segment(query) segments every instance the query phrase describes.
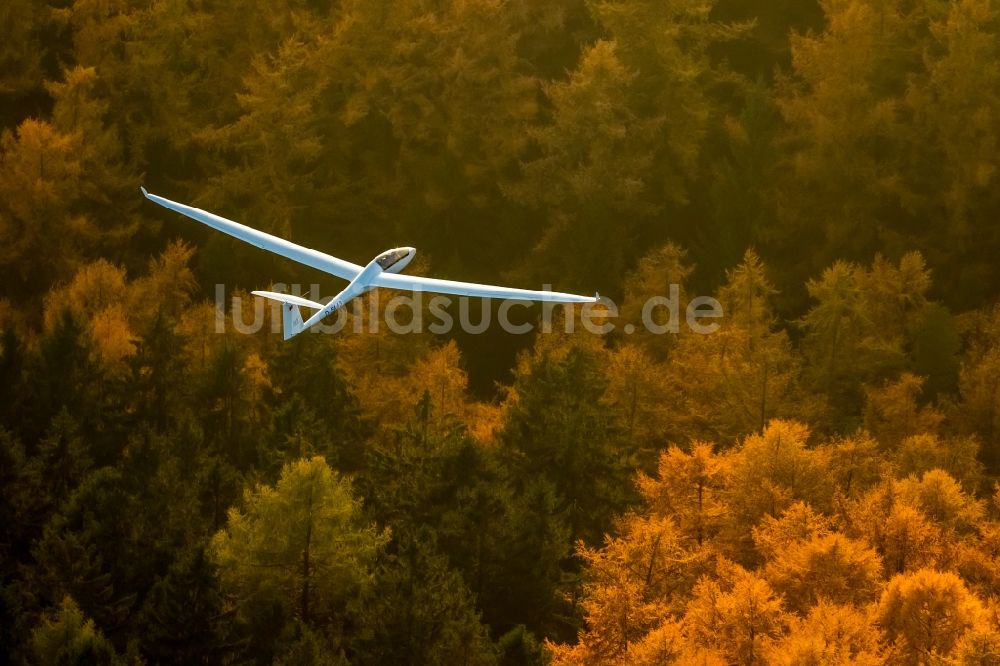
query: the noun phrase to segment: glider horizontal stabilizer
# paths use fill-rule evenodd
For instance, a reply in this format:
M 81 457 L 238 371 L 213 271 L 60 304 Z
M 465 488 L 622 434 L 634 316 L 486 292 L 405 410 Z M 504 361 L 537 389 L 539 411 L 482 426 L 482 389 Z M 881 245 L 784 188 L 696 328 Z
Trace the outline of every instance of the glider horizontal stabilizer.
M 256 290 L 251 292 L 252 294 L 280 302 L 298 306 L 302 306 L 317 310 L 323 309 L 324 305 L 320 303 L 303 298 L 298 296 L 276 292 Z

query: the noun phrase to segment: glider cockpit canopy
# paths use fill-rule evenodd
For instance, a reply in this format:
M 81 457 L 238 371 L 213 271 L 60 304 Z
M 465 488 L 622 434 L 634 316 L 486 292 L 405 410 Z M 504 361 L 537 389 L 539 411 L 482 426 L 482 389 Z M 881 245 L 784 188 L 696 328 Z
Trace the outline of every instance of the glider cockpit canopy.
M 397 248 L 385 252 L 376 259 L 377 262 L 384 272 L 393 269 L 392 272 L 397 272 L 402 269 L 414 253 L 413 248 Z M 407 260 L 403 265 L 398 266 L 399 262 Z

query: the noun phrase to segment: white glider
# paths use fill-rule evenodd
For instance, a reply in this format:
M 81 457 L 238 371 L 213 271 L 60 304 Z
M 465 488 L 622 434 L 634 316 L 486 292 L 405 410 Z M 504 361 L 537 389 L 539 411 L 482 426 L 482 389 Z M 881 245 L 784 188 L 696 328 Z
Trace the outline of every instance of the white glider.
M 398 274 L 412 259 L 416 251 L 413 247 L 404 247 L 387 250 L 376 257 L 364 267 L 288 241 L 191 206 L 184 205 L 150 193 L 143 187 L 142 194 L 151 201 L 253 245 L 349 281 L 348 286 L 325 305 L 293 295 L 267 291 L 252 291 L 255 295 L 282 302 L 283 332 L 285 341 L 316 324 L 354 298 L 376 287 L 490 298 L 571 303 L 598 302 L 599 296 L 590 297 L 558 292 L 519 289 Z M 299 307 L 305 307 L 318 311 L 303 322 Z

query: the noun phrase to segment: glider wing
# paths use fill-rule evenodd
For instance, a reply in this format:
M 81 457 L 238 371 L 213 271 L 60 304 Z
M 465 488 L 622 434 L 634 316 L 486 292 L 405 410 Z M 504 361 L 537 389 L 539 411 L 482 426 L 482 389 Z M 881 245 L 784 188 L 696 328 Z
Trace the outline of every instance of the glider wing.
M 141 188 L 143 195 L 153 202 L 170 209 L 255 246 L 272 252 L 292 260 L 350 281 L 361 272 L 362 267 L 352 263 L 300 245 L 221 217 L 198 208 L 187 206 L 147 192 L 145 188 Z
M 598 296 L 583 296 L 553 291 L 531 290 L 503 287 L 401 274 L 381 273 L 372 280 L 371 285 L 388 288 L 488 298 L 573 303 L 597 302 Z

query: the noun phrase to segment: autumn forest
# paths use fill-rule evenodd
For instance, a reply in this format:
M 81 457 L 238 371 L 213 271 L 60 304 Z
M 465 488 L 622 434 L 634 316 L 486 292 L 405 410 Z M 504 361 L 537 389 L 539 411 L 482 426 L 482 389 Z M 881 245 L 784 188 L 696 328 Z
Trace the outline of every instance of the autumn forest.
M 921 665 L 1000 666 L 1000 0 L 3 0 L 0 17 L 0 664 L 75 664 Z M 248 291 L 283 282 L 334 294 L 342 282 L 242 243 L 146 202 L 138 186 L 363 265 L 386 247 L 417 246 L 416 274 L 608 296 L 618 305 L 617 328 L 604 336 L 560 325 L 580 310 L 558 308 L 552 331 L 527 334 L 372 330 L 300 335 L 285 343 L 270 305 L 260 330 L 240 332 L 254 305 Z M 724 308 L 715 333 L 656 333 L 643 326 L 643 305 L 673 286 L 682 300 L 712 295 Z M 388 294 L 375 291 L 351 317 L 378 317 Z

